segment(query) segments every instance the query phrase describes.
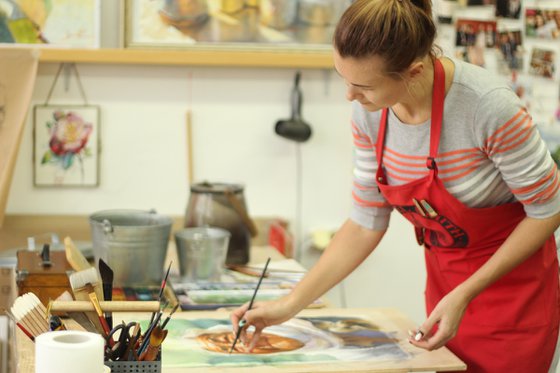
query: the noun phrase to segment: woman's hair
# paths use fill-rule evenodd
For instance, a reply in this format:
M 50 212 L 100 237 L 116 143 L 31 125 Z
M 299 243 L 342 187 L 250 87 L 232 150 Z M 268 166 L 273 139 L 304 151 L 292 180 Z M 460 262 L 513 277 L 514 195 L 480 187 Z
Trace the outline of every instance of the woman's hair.
M 334 46 L 341 57 L 363 58 L 378 55 L 384 59 L 388 74 L 401 72 L 411 65 L 414 60 L 430 54 L 435 56 L 434 40 L 436 36 L 436 27 L 433 21 L 431 0 L 355 0 L 344 13 L 339 21 L 334 34 Z

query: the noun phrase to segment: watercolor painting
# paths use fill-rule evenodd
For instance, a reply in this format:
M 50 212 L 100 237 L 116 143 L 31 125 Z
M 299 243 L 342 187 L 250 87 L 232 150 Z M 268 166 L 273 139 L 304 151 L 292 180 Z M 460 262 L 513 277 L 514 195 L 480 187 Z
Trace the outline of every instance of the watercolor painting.
M 268 49 L 304 49 L 330 50 L 332 34 L 337 20 L 350 2 L 346 0 L 328 1 L 304 0 L 296 1 L 274 0 L 248 0 L 244 1 L 202 0 L 185 1 L 175 0 L 126 0 L 124 21 L 125 47 L 162 47 Z
M 99 109 L 95 106 L 49 106 L 41 105 L 34 108 L 34 181 L 36 186 L 81 186 L 85 187 L 98 186 L 98 164 L 99 142 Z
M 100 33 L 100 0 L 0 0 L 0 43 L 14 43 L 48 45 L 63 47 L 94 48 L 99 47 Z
M 400 347 L 393 333 L 380 330 L 379 326 L 363 318 L 355 317 L 334 317 L 319 316 L 293 319 L 281 325 L 269 327 L 265 330 L 259 343 L 253 352 L 249 354 L 241 343 L 237 344 L 232 354 L 227 354 L 233 342 L 232 328 L 229 319 L 197 319 L 193 320 L 175 319 L 169 323 L 169 333 L 164 345 L 163 356 L 163 367 L 177 367 L 246 366 L 265 364 L 279 365 L 303 363 L 326 363 L 338 361 L 397 361 L 411 358 L 411 354 Z

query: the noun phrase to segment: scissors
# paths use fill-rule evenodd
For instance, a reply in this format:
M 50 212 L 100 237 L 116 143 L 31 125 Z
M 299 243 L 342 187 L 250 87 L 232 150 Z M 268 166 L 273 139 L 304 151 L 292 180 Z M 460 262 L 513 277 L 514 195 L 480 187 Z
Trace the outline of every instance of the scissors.
M 107 337 L 107 341 L 114 340 L 114 344 L 111 348 L 109 343 L 107 343 L 106 357 L 114 361 L 122 359 L 128 347 L 131 342 L 136 340 L 135 336 L 139 333 L 139 327 L 140 325 L 136 322 L 131 322 L 127 324 L 123 321 L 122 323 L 114 327 L 109 333 Z M 118 339 L 114 339 L 118 332 Z

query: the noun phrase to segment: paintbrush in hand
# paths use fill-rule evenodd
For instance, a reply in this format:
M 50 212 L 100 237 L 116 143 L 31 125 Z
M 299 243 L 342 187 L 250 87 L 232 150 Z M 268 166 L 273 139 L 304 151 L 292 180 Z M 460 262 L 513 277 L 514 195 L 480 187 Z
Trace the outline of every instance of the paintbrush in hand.
M 255 289 L 252 297 L 249 304 L 246 312 L 252 309 L 253 304 L 257 293 L 262 281 L 266 274 L 266 271 L 270 261 L 270 257 L 269 257 L 264 267 Z M 239 321 L 238 328 L 234 341 L 231 348 L 229 352 L 229 354 L 231 354 L 235 347 L 241 334 L 241 332 L 246 323 L 246 319 L 243 319 Z

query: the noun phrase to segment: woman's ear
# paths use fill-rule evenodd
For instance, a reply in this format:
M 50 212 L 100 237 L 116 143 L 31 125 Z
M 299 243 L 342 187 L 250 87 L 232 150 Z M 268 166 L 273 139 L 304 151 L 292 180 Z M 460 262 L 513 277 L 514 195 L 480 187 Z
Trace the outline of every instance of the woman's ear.
M 421 76 L 424 71 L 425 66 L 423 61 L 416 61 L 411 64 L 406 73 L 408 79 L 410 80 L 414 80 Z

